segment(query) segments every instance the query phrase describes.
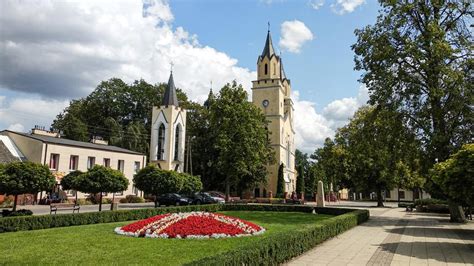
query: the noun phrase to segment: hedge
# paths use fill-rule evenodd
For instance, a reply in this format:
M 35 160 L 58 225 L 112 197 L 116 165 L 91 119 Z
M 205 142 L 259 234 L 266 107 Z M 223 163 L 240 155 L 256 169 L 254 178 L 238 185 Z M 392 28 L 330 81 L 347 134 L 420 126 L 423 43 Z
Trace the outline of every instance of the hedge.
M 263 239 L 250 245 L 239 247 L 227 252 L 208 257 L 190 263 L 187 265 L 278 265 L 287 261 L 309 250 L 318 244 L 347 230 L 369 219 L 369 214 L 368 210 L 357 210 L 341 209 L 347 213 L 323 221 L 312 226 L 303 228 L 304 229 L 288 232 L 282 232 Z M 340 212 L 339 210 L 335 211 L 335 208 L 325 208 L 331 212 Z M 315 208 L 316 211 L 321 211 L 322 208 Z M 284 211 L 291 211 L 286 207 Z M 267 210 L 267 208 L 263 208 L 259 210 Z M 235 206 L 230 207 L 235 209 Z
M 44 229 L 58 227 L 74 226 L 81 225 L 127 221 L 144 219 L 156 215 L 175 212 L 206 211 L 213 212 L 221 210 L 224 205 L 195 205 L 193 206 L 187 206 L 160 208 L 155 208 L 128 210 L 109 211 L 85 213 L 69 214 L 45 215 L 32 216 L 10 217 L 0 218 L 0 233 L 7 232 L 31 230 Z

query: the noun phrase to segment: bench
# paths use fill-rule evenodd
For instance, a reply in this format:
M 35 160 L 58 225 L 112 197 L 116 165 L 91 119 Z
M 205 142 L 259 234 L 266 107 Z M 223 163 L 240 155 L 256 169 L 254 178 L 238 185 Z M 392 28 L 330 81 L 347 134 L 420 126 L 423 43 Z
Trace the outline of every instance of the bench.
M 79 205 L 72 203 L 59 203 L 55 204 L 50 204 L 50 214 L 57 214 L 55 213 L 59 210 L 73 210 L 73 213 L 75 213 L 76 209 L 79 214 L 80 207 Z

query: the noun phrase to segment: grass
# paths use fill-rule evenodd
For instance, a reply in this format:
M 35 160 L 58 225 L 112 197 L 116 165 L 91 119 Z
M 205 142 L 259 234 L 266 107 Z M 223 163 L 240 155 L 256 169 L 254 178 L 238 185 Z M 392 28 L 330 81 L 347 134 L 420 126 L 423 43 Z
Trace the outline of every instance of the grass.
M 155 239 L 126 237 L 114 233 L 114 228 L 131 222 L 125 222 L 89 225 L 8 233 L 0 234 L 0 264 L 10 265 L 15 264 L 92 264 L 96 265 L 111 264 L 141 264 L 178 265 L 219 253 L 227 251 L 238 246 L 244 246 L 272 235 L 284 231 L 300 230 L 305 227 L 332 217 L 328 215 L 300 213 L 294 212 L 260 212 L 238 211 L 225 211 L 221 213 L 251 221 L 265 227 L 267 231 L 263 235 L 250 237 L 238 238 L 198 240 L 190 239 Z

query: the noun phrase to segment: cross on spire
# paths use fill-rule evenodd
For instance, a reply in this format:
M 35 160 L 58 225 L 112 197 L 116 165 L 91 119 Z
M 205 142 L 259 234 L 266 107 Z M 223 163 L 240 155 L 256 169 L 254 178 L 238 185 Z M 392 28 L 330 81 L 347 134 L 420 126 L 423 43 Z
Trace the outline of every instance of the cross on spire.
M 170 72 L 172 73 L 173 72 L 173 68 L 174 64 L 172 60 L 170 63 Z
M 268 32 L 270 32 L 270 22 L 268 20 L 267 24 L 268 22 Z

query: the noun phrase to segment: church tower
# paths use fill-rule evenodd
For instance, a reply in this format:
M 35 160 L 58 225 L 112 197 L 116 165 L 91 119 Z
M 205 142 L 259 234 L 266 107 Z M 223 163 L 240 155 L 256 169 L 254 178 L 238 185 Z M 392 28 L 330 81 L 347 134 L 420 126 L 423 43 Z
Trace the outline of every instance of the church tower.
M 295 133 L 293 125 L 293 103 L 290 97 L 291 89 L 291 85 L 290 81 L 285 74 L 281 57 L 276 54 L 272 42 L 270 31 L 268 31 L 264 48 L 262 54 L 258 57 L 257 64 L 257 80 L 253 81 L 252 94 L 252 102 L 261 109 L 269 122 L 268 128 L 270 132 L 270 141 L 276 157 L 276 162 L 268 167 L 268 175 L 266 187 L 256 188 L 254 192 L 254 197 L 268 197 L 270 191 L 276 195 L 279 164 L 283 163 L 285 166 L 284 170 L 285 192 L 292 193 L 295 189 L 296 182 L 295 163 L 295 152 L 294 137 Z
M 185 134 L 186 130 L 186 110 L 180 107 L 178 100 L 172 72 L 171 71 L 168 83 L 160 107 L 153 107 L 152 114 L 151 139 L 150 150 L 150 161 L 162 169 L 167 170 L 172 170 L 182 172 L 184 167 Z

